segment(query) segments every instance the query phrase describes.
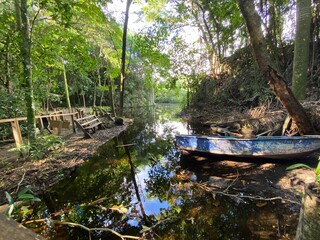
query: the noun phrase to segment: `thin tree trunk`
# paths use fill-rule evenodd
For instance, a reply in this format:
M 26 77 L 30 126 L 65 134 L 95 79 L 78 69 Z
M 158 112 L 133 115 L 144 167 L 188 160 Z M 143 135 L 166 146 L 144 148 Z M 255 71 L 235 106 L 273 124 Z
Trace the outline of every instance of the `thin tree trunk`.
M 151 105 L 154 106 L 155 106 L 155 94 L 154 87 L 152 87 L 151 90 Z M 141 102 L 140 104 L 142 104 Z
M 266 42 L 263 35 L 261 28 L 261 21 L 260 17 L 255 9 L 254 0 L 238 0 L 239 6 L 247 25 L 248 30 L 255 57 L 261 71 L 264 75 L 268 81 L 270 86 L 281 103 L 286 109 L 297 125 L 298 129 L 301 134 L 310 134 L 314 133 L 314 130 L 310 120 L 305 111 L 299 102 L 294 96 L 291 90 L 288 86 L 283 77 L 279 75 L 273 66 L 269 52 L 267 50 Z
M 116 117 L 115 104 L 114 100 L 113 87 L 113 80 L 110 76 L 109 83 L 109 91 L 110 101 L 111 111 L 113 116 Z
M 199 28 L 202 33 L 204 42 L 205 42 L 208 53 L 209 62 L 210 66 L 210 71 L 211 75 L 215 76 L 220 73 L 219 72 L 220 66 L 220 62 L 219 57 L 215 49 L 216 45 L 213 40 L 213 37 L 206 19 L 205 15 L 205 11 L 201 5 L 197 0 L 192 0 L 192 4 L 193 2 L 200 10 L 202 14 L 202 20 L 204 24 L 205 28 L 205 30 L 202 26 L 198 18 L 198 17 L 197 13 L 194 13 L 194 17 L 196 18 L 197 24 Z M 208 34 L 208 39 L 206 34 L 206 33 Z M 216 38 L 219 39 L 219 38 L 220 37 Z
M 6 88 L 9 94 L 10 92 L 11 94 L 12 89 L 10 79 L 11 79 L 10 74 L 10 66 L 9 61 L 10 57 L 9 46 L 10 42 L 9 44 L 9 35 L 6 40 L 6 44 L 5 42 L 6 48 L 5 65 L 5 76 L 4 83 Z
M 103 104 L 104 92 L 103 88 L 101 91 L 100 102 L 100 106 L 104 105 Z M 105 87 L 106 83 L 106 77 L 104 77 L 102 86 Z
M 317 62 L 317 61 L 319 54 L 318 45 L 319 47 L 319 42 L 320 18 L 320 3 L 317 3 L 315 8 L 315 12 L 313 16 L 312 27 L 312 36 L 311 38 L 313 43 L 312 52 L 311 71 L 311 78 L 310 76 L 311 81 L 315 81 L 316 82 L 316 86 L 320 87 L 320 83 L 318 78 L 314 78 L 318 69 Z M 318 79 L 318 84 L 317 82 Z
M 306 91 L 307 83 L 307 79 L 309 60 L 310 36 L 311 14 L 311 0 L 297 0 L 296 23 L 296 33 L 294 49 L 293 72 L 292 86 L 293 92 L 296 98 L 300 100 L 304 100 Z
M 122 47 L 121 66 L 120 85 L 120 116 L 123 116 L 124 100 L 125 84 L 126 76 L 125 72 L 126 64 L 126 50 L 127 30 L 128 26 L 129 14 L 130 6 L 132 2 L 132 0 L 127 0 L 125 16 L 125 20 L 123 30 L 122 43 Z
M 49 80 L 48 84 L 46 86 L 46 108 L 45 110 L 47 114 L 49 111 L 49 107 L 50 101 L 49 97 L 51 89 L 51 82 L 50 78 L 51 80 L 50 76 L 51 78 L 50 73 L 50 68 L 45 69 L 47 70 L 48 76 L 47 76 Z
M 94 86 L 93 101 L 93 107 L 96 107 L 96 101 L 97 93 L 96 95 L 97 87 L 96 79 L 94 79 Z
M 32 73 L 31 52 L 31 42 L 29 26 L 28 11 L 28 7 L 27 0 L 15 0 L 15 4 L 16 18 L 18 28 L 21 35 L 20 46 L 20 53 L 22 61 L 23 71 L 23 75 L 22 86 L 24 87 L 27 112 L 27 122 L 28 142 L 31 144 L 35 142 L 36 130 L 35 113 L 35 109 L 33 93 Z
M 72 111 L 70 100 L 68 86 L 67 78 L 66 74 L 66 70 L 65 66 L 64 61 L 62 61 L 63 69 L 63 74 L 64 82 L 65 92 L 67 104 L 67 106 L 70 114 Z
M 83 92 L 82 96 L 83 102 L 83 107 L 86 108 L 86 103 L 85 94 Z

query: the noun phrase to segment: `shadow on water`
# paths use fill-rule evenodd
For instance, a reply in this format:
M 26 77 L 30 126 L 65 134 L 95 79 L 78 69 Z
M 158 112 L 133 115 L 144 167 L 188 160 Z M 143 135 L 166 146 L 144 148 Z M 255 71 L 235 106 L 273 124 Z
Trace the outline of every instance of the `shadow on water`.
M 36 207 L 29 219 L 40 219 L 51 218 L 61 221 L 77 223 L 90 228 L 107 228 L 124 235 L 139 236 L 148 239 L 293 239 L 297 223 L 299 204 L 283 201 L 283 199 L 273 197 L 283 195 L 272 181 L 279 180 L 283 177 L 274 170 L 274 163 L 222 160 L 215 160 L 204 158 L 192 159 L 181 156 L 174 145 L 174 134 L 199 133 L 186 123 L 182 123 L 176 115 L 180 109 L 172 107 L 158 107 L 148 111 L 142 108 L 134 110 L 135 123 L 125 132 L 99 148 L 93 158 L 77 169 L 74 175 L 56 185 L 42 196 L 43 202 Z M 57 224 L 53 226 L 46 222 L 38 221 L 27 226 L 50 239 L 120 239 L 109 231 L 93 231 L 89 234 L 87 230 Z M 257 199 L 253 196 L 262 196 L 268 200 Z M 285 168 L 289 163 L 279 167 Z

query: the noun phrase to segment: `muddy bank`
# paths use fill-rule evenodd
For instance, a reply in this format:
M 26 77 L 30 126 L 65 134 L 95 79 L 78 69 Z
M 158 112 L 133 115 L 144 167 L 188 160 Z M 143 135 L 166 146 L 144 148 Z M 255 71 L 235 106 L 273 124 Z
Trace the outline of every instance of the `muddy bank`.
M 218 161 L 213 161 L 212 156 L 209 160 L 205 157 L 190 157 L 195 159 L 193 167 L 199 171 L 203 172 L 203 176 L 217 176 L 229 179 L 238 179 L 231 184 L 240 183 L 237 187 L 239 192 L 247 192 L 252 195 L 261 194 L 266 198 L 270 196 L 288 200 L 290 206 L 293 202 L 298 214 L 305 184 L 315 181 L 315 174 L 314 169 L 300 168 L 292 170 L 286 170 L 286 168 L 296 163 L 303 163 L 313 168 L 317 166 L 320 151 L 309 156 L 295 159 L 280 160 L 262 159 L 253 161 L 252 159 L 229 159 L 223 160 L 217 157 Z M 211 134 L 216 135 L 221 133 L 213 129 L 221 127 L 237 134 L 242 133 L 241 129 L 247 126 L 252 129 L 254 136 L 262 133 L 262 135 L 292 135 L 297 133 L 297 127 L 293 124 L 289 124 L 284 127 L 288 114 L 281 106 L 268 106 L 262 105 L 258 107 L 247 109 L 241 112 L 236 109 L 205 108 L 201 110 L 197 109 L 188 109 L 183 113 L 182 118 L 194 125 L 202 125 L 203 129 L 201 134 L 206 135 Z M 312 111 L 316 119 L 320 119 L 320 111 Z M 214 180 L 205 178 L 201 181 L 212 181 Z M 238 125 L 238 130 L 233 127 Z M 317 108 L 311 107 L 307 110 Z
M 86 139 L 82 132 L 70 135 L 66 138 L 64 147 L 58 151 L 53 153 L 44 159 L 35 161 L 25 161 L 17 158 L 16 153 L 7 151 L 15 146 L 12 144 L 1 148 L 0 165 L 0 170 L 1 174 L 0 179 L 0 205 L 6 203 L 5 191 L 9 192 L 14 197 L 25 185 L 33 185 L 32 189 L 35 194 L 39 194 L 41 193 L 64 178 L 68 177 L 76 168 L 78 166 L 82 164 L 92 156 L 97 148 L 109 140 L 118 135 L 127 128 L 127 124 L 113 127 L 105 130 L 99 130 L 94 134 L 92 139 Z

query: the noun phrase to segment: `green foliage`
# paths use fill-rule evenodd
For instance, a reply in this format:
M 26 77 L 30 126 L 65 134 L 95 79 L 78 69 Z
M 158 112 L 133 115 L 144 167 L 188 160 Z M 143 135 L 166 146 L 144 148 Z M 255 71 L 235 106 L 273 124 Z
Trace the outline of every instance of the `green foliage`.
M 148 4 L 143 7 L 143 10 L 146 15 L 146 19 L 149 21 L 155 20 L 156 19 L 160 16 L 165 5 L 167 1 L 168 0 L 147 0 Z
M 251 48 L 247 47 L 237 50 L 234 54 L 227 58 L 225 58 L 223 64 L 231 72 L 227 72 L 218 79 L 213 77 L 205 76 L 199 77 L 196 85 L 194 85 L 195 92 L 192 97 L 192 105 L 195 107 L 199 107 L 204 103 L 225 108 L 226 105 L 230 106 L 251 107 L 250 99 L 258 95 L 258 102 L 253 104 L 264 104 L 269 100 L 274 98 L 274 95 L 261 74 L 256 63 L 254 61 Z
M 220 55 L 220 60 L 224 57 L 222 53 L 224 49 L 234 49 L 235 39 L 240 40 L 244 39 L 241 35 L 245 32 L 244 27 L 243 21 L 244 22 L 237 4 L 237 1 L 211 0 L 202 0 L 203 8 L 208 14 L 209 18 L 207 21 L 212 35 L 216 36 L 217 46 L 209 46 L 215 49 Z
M 10 93 L 1 88 L 0 89 L 0 119 L 13 118 L 24 116 L 24 114 L 26 110 L 26 106 L 24 101 L 24 97 L 20 94 L 22 92 L 10 92 Z M 6 123 L 6 124 L 2 123 L 1 125 L 0 123 L 0 137 L 3 139 L 8 139 L 12 138 L 12 132 L 10 123 Z M 21 125 L 22 130 L 23 132 L 23 128 Z
M 221 61 L 240 47 L 247 44 L 245 28 L 236 1 L 213 0 L 187 1 L 148 0 L 148 1 L 134 1 L 141 6 L 141 17 L 151 22 L 138 34 L 129 33 L 126 52 L 129 60 L 126 69 L 128 79 L 125 91 L 125 106 L 145 105 L 150 103 L 151 96 L 154 91 L 157 100 L 163 102 L 182 101 L 187 98 L 186 92 L 190 93 L 190 98 L 199 103 L 197 96 L 213 96 L 221 100 L 239 102 L 253 96 L 259 90 L 261 102 L 270 97 L 268 92 L 261 84 L 258 74 L 247 74 L 245 80 L 230 81 L 221 88 L 215 84 L 206 82 L 206 78 L 197 77 L 208 72 L 208 53 L 216 53 Z M 84 98 L 87 106 L 93 103 L 94 99 L 107 105 L 109 100 L 109 81 L 114 81 L 114 98 L 119 99 L 119 92 L 115 87 L 119 80 L 122 39 L 122 24 L 119 24 L 108 9 L 108 1 L 95 0 L 91 1 L 82 0 L 76 1 L 49 0 L 41 1 L 28 1 L 28 11 L 32 32 L 31 61 L 35 106 L 37 112 L 41 105 L 45 110 L 65 105 L 62 62 L 65 64 L 71 102 L 77 106 L 82 106 Z M 2 37 L 0 43 L 0 99 L 1 103 L 0 117 L 26 116 L 24 93 L 19 79 L 22 74 L 19 53 L 19 36 L 16 26 L 16 17 L 13 1 L 3 1 L 0 6 L 0 32 Z M 268 35 L 273 34 L 278 36 L 270 39 L 281 45 L 283 14 L 290 10 L 291 0 L 261 2 L 260 13 L 271 15 L 265 17 Z M 199 40 L 191 44 L 183 39 L 198 35 Z M 202 89 L 211 90 L 204 95 Z M 247 69 L 242 64 L 239 69 Z M 180 83 L 175 86 L 176 79 Z M 247 57 L 240 54 L 240 58 Z M 236 93 L 238 89 L 245 89 Z
M 316 182 L 320 184 L 320 156 L 318 160 L 319 161 L 317 166 L 315 170 L 316 176 Z
M 14 148 L 9 151 L 14 151 L 18 153 L 22 156 L 27 159 L 33 160 L 37 160 L 41 159 L 45 157 L 51 152 L 57 150 L 63 146 L 64 142 L 62 138 L 58 136 L 52 134 L 50 135 L 41 135 L 37 137 L 35 143 L 33 144 L 24 144 L 22 145 L 18 148 Z
M 25 106 L 24 99 L 19 93 L 20 92 L 14 92 L 10 93 L 0 88 L 0 106 L 1 104 L 0 113 L 0 119 L 11 118 L 13 118 L 23 116 L 23 114 L 25 110 Z
M 182 102 L 186 95 L 186 90 L 183 86 L 183 82 L 179 81 L 176 77 L 175 79 L 171 78 L 164 82 L 160 82 L 157 86 L 156 102 L 159 103 L 178 103 Z
M 313 169 L 311 167 L 305 164 L 299 163 L 295 164 L 294 164 L 286 168 L 286 170 L 292 170 L 298 168 L 302 168 L 302 167 L 310 169 Z
M 11 217 L 15 208 L 16 201 L 22 201 L 22 204 L 20 203 L 19 205 L 23 205 L 27 203 L 41 201 L 41 200 L 32 193 L 32 187 L 31 185 L 27 185 L 25 188 L 20 191 L 19 192 L 17 195 L 17 200 L 15 201 L 13 197 L 6 191 L 5 192 L 6 197 L 8 202 L 8 207 L 6 212 L 6 216 Z M 27 208 L 26 206 L 23 206 L 19 208 L 22 210 L 25 216 Z
M 315 180 L 317 184 L 318 187 L 320 187 L 320 155 L 318 158 L 318 163 L 316 168 L 315 169 L 316 178 Z M 294 164 L 286 168 L 286 170 L 292 170 L 298 168 L 303 168 L 314 169 L 309 166 L 305 164 L 301 163 L 296 163 L 298 164 Z

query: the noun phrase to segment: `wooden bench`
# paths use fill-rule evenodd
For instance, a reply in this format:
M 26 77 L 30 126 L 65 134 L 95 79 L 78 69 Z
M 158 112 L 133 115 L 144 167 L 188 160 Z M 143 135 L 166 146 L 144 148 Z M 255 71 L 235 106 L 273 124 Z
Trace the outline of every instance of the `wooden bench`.
M 103 123 L 94 115 L 90 115 L 85 117 L 76 119 L 75 122 L 78 127 L 82 130 L 87 138 L 92 138 L 90 131 L 90 129 L 92 133 L 96 133 L 96 128 L 101 129 L 105 129 L 105 127 Z
M 95 115 L 100 117 L 104 117 L 111 121 L 113 121 L 116 119 L 112 118 L 111 113 L 106 111 L 101 107 L 93 107 L 93 111 Z

